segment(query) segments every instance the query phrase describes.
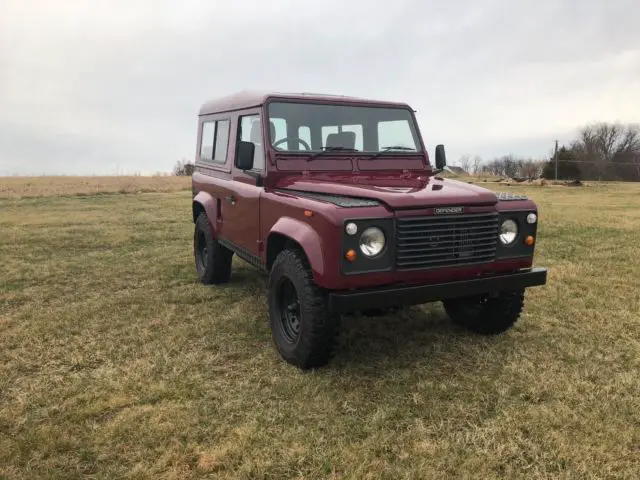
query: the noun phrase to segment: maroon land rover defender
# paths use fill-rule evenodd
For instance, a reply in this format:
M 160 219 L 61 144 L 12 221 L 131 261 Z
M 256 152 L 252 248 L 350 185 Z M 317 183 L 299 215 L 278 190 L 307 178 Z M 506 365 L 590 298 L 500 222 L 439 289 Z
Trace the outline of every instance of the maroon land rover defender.
M 202 104 L 199 114 L 195 170 L 192 176 L 195 266 L 201 283 L 218 284 L 230 281 L 234 254 L 268 274 L 268 308 L 273 341 L 283 359 L 301 368 L 321 367 L 330 360 L 341 313 L 441 301 L 452 321 L 481 334 L 497 334 L 513 326 L 521 312 L 526 287 L 546 284 L 547 269 L 532 267 L 537 225 L 537 206 L 525 196 L 497 193 L 473 185 L 436 176 L 446 163 L 443 145 L 435 148 L 435 168 L 431 164 L 412 109 L 406 104 L 327 95 L 242 92 Z

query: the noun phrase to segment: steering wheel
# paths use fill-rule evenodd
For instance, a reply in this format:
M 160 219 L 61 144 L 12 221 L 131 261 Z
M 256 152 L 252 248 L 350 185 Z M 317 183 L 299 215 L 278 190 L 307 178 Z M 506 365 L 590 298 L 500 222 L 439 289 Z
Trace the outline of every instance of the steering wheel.
M 281 144 L 290 140 L 292 140 L 298 142 L 298 143 L 306 148 L 306 150 L 310 151 L 311 149 L 310 145 L 299 137 L 285 137 L 281 139 L 276 141 L 273 145 L 274 148 Z

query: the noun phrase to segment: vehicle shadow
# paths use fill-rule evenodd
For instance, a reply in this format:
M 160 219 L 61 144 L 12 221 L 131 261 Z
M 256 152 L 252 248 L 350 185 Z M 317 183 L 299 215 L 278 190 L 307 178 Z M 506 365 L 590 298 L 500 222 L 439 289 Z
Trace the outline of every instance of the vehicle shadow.
M 452 324 L 439 303 L 402 309 L 399 313 L 375 317 L 353 316 L 344 318 L 339 346 L 333 361 L 313 374 L 322 378 L 320 392 L 333 400 L 343 415 L 350 415 L 349 409 L 356 409 L 359 416 L 386 423 L 390 429 L 399 424 L 420 423 L 421 419 L 428 419 L 429 425 L 451 418 L 460 418 L 462 408 L 466 421 L 480 424 L 500 415 L 499 404 L 504 391 L 506 369 L 518 350 L 509 334 L 489 338 L 470 333 Z
M 344 316 L 341 325 L 341 332 L 335 358 L 325 368 L 327 372 L 338 372 L 342 375 L 368 376 L 378 378 L 391 377 L 412 368 L 433 371 L 435 376 L 451 374 L 462 369 L 471 372 L 501 371 L 504 359 L 513 349 L 508 333 L 494 337 L 486 337 L 468 332 L 452 323 L 439 302 L 405 308 L 397 312 L 371 317 L 360 315 Z
M 446 316 L 436 303 L 422 306 L 407 307 L 399 310 L 386 313 L 370 315 L 358 314 L 346 315 L 342 316 L 339 340 L 334 363 L 347 363 L 353 366 L 363 366 L 383 362 L 383 363 L 411 362 L 428 357 L 435 344 L 448 335 L 454 335 L 455 327 L 450 324 Z
M 467 374 L 476 373 L 482 376 L 499 374 L 503 369 L 505 357 L 511 356 L 516 349 L 511 336 L 507 333 L 492 338 L 471 333 L 451 322 L 439 301 L 427 304 L 408 307 L 374 316 L 358 314 L 342 315 L 335 355 L 327 365 L 313 370 L 314 374 L 335 379 L 339 385 L 346 381 L 356 382 L 376 380 L 391 380 L 418 371 L 420 377 L 433 371 L 433 377 L 458 375 L 462 370 Z M 237 285 L 241 285 L 239 298 L 252 297 L 261 314 L 260 319 L 255 322 L 255 334 L 265 335 L 268 331 L 266 319 L 266 285 L 267 277 L 247 268 L 234 270 L 234 279 L 227 287 L 230 291 L 237 292 Z M 265 340 L 264 344 L 271 348 L 271 344 Z

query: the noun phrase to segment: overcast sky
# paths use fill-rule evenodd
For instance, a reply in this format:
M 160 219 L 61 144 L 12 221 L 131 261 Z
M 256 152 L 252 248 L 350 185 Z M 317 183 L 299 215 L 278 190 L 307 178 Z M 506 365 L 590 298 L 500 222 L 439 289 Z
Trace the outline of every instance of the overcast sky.
M 489 158 L 505 154 L 542 157 L 553 147 L 554 139 L 569 140 L 578 126 L 595 121 L 640 122 L 640 4 L 635 0 L 489 0 L 479 1 L 383 0 L 152 0 L 0 0 L 0 174 L 106 174 L 169 171 L 178 159 L 194 159 L 197 112 L 204 100 L 246 89 L 334 93 L 406 101 L 418 111 L 419 126 L 432 155 L 436 143 L 445 143 L 450 163 L 465 153 Z

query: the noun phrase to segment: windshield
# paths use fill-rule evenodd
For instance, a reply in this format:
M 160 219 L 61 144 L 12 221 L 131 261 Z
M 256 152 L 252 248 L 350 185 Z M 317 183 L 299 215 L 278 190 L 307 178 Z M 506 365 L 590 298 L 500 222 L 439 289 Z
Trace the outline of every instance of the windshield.
M 312 152 L 333 151 L 378 153 L 383 152 L 392 154 L 418 152 L 422 150 L 417 135 L 417 131 L 412 114 L 407 108 L 373 107 L 283 102 L 270 102 L 268 108 L 268 114 L 271 125 L 272 145 L 276 150 L 295 152 Z

